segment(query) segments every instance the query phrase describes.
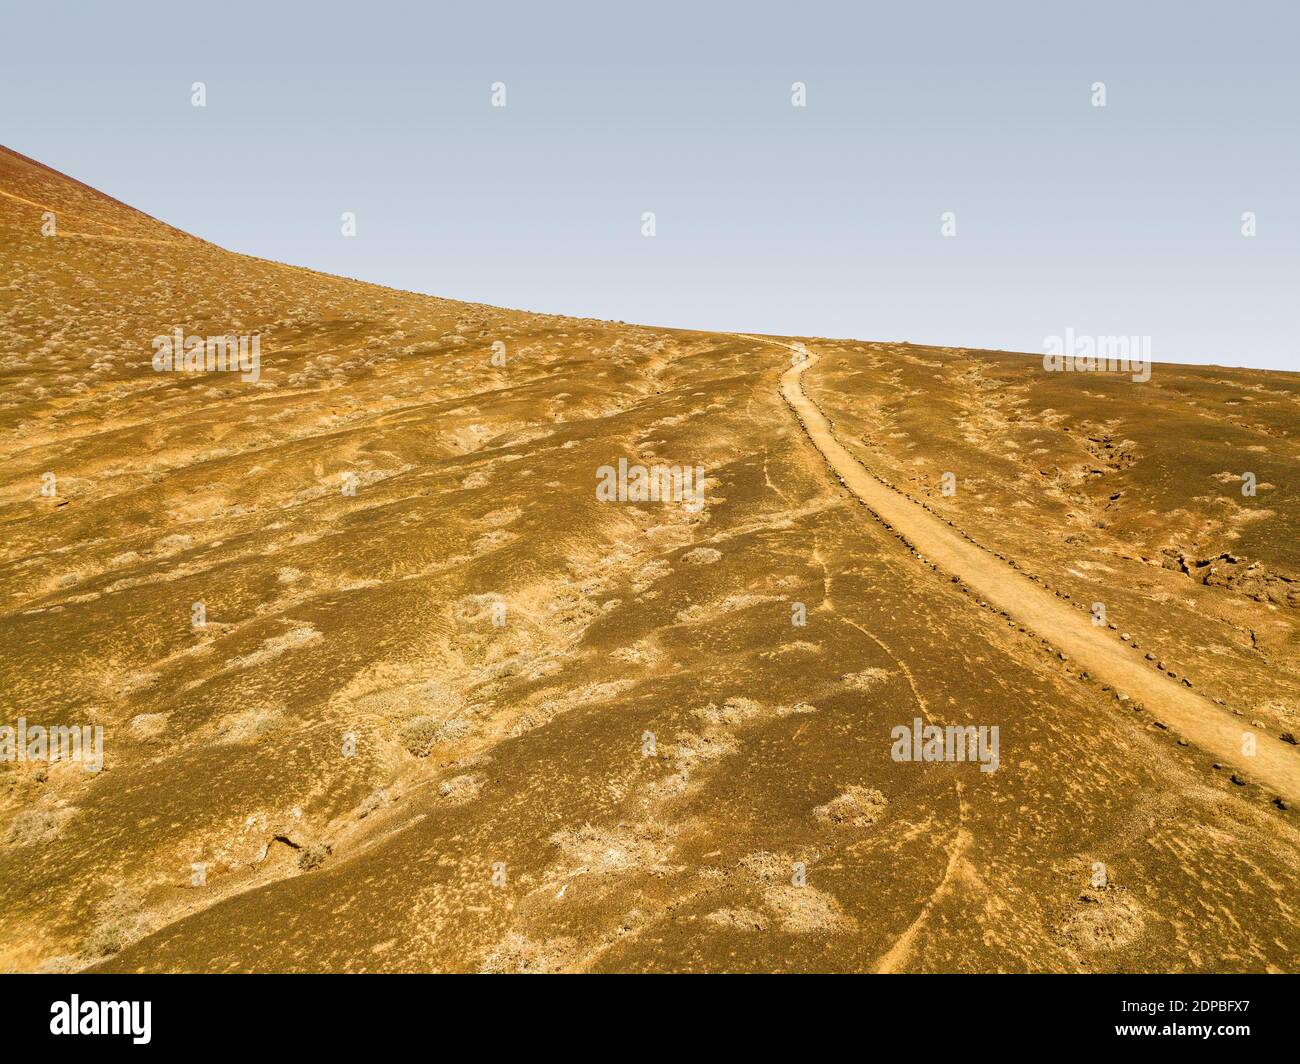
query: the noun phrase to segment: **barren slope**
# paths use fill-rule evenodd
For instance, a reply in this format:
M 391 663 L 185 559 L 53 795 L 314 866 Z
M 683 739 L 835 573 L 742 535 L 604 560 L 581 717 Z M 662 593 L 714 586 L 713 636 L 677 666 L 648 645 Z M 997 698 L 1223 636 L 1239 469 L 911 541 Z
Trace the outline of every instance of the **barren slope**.
M 15 155 L 0 155 L 0 245 L 5 263 L 0 412 L 0 723 L 102 723 L 106 767 L 0 761 L 0 966 L 25 970 L 99 966 L 125 970 L 1294 970 L 1300 966 L 1295 818 L 1268 779 L 1116 700 L 1114 691 L 919 558 L 839 484 L 780 396 L 788 352 L 757 339 L 531 315 L 413 295 L 231 254 L 178 232 Z M 1289 604 L 1253 599 L 1241 581 L 1209 582 L 1134 559 L 1107 599 L 1141 654 L 1150 644 L 1286 757 L 1296 707 Z M 950 468 L 955 430 L 930 407 L 951 393 L 925 383 L 928 371 L 1010 375 L 1035 390 L 1030 358 L 807 340 L 820 357 L 802 383 L 868 468 L 907 490 L 902 471 Z M 1296 523 L 1277 472 L 1259 462 L 1268 518 L 1222 524 L 1238 511 L 1186 487 L 1173 443 L 1140 451 L 1123 476 L 1154 478 L 1186 513 L 1178 529 L 1227 528 L 1242 562 L 1289 578 Z M 1085 505 L 1064 482 L 1041 492 L 1017 480 L 1017 494 L 960 492 L 943 513 L 975 539 L 1082 598 L 1058 551 L 1029 551 L 1034 525 Z M 1295 457 L 1294 376 L 1168 368 L 1201 388 L 1162 386 L 1168 417 L 1195 418 L 1236 434 L 1242 393 L 1267 406 L 1266 456 Z M 153 372 L 151 338 L 179 327 L 197 335 L 260 334 L 261 377 Z M 892 760 L 890 730 L 915 718 L 1000 727 L 1000 767 Z M 597 468 L 622 459 L 704 467 L 704 507 L 597 501 Z M 975 412 L 962 477 L 995 481 L 1003 459 L 980 433 L 1007 410 L 995 401 Z M 1169 530 L 1132 513 L 1125 547 L 1084 559 L 1119 570 L 1122 554 L 1160 556 Z M 1091 397 L 1077 382 L 1052 402 L 1079 423 L 1111 424 L 1115 400 Z M 58 236 L 41 236 L 43 211 L 57 213 Z

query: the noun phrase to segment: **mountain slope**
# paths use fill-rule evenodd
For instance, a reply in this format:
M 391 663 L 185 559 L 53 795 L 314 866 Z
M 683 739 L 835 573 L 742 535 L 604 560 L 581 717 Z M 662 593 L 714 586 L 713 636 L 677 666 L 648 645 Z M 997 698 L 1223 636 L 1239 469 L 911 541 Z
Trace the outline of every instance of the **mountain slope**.
M 0 404 L 0 724 L 102 725 L 105 767 L 0 761 L 0 966 L 17 969 L 244 970 L 1296 970 L 1296 816 L 1242 759 L 1229 764 L 1155 723 L 917 557 L 836 481 L 779 394 L 789 353 L 757 339 L 528 314 L 415 295 L 233 254 L 179 232 L 10 152 L 0 154 L 0 239 L 5 263 Z M 1044 380 L 1036 358 L 804 338 L 819 357 L 803 384 L 863 463 L 1077 602 L 1101 596 L 1140 657 L 1150 646 L 1272 743 L 1295 726 L 1294 511 L 1280 468 L 1295 455 L 1295 376 L 1157 366 L 1165 435 L 1137 436 L 1144 393 L 1102 379 Z M 1000 728 L 998 767 L 894 760 L 892 731 L 915 720 Z M 600 469 L 620 462 L 704 469 L 703 506 L 599 500 Z M 258 373 L 155 371 L 155 340 L 257 335 Z M 1259 464 L 1259 503 L 1231 494 L 1241 447 Z M 1207 425 L 1195 463 L 1178 463 L 1184 422 Z M 935 475 L 956 469 L 957 496 L 937 496 Z M 1054 467 L 1039 487 L 1027 466 Z

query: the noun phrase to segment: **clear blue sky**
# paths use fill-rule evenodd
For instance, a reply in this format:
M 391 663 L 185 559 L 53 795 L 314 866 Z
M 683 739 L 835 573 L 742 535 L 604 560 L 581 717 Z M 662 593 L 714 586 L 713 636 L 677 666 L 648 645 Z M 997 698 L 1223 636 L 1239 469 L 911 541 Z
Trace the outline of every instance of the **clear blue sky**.
M 1150 335 L 1155 360 L 1300 369 L 1300 3 L 1276 2 L 776 3 L 546 3 L 484 0 L 443 3 L 12 3 L 0 0 L 0 141 L 188 231 L 239 251 L 423 292 L 523 308 L 665 325 L 1040 350 L 1047 334 Z M 357 237 L 339 235 L 342 211 L 357 213 Z M 191 82 L 207 83 L 207 107 L 191 107 Z M 1240 236 L 1242 211 L 1256 212 L 1258 236 Z M 807 108 L 791 107 L 792 82 L 807 83 Z M 657 236 L 641 237 L 641 212 L 656 212 Z M 940 236 L 942 212 L 956 212 L 957 236 Z M 506 83 L 507 107 L 490 106 L 490 86 Z M 1107 107 L 1091 106 L 1094 81 L 1106 83 Z

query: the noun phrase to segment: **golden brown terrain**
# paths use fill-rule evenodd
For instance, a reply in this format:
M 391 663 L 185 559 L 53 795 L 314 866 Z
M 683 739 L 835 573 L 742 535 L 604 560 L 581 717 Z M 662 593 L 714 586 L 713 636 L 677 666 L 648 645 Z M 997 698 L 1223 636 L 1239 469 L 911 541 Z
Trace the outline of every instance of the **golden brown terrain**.
M 175 230 L 23 157 L 0 150 L 0 528 L 0 725 L 102 725 L 105 764 L 0 760 L 0 969 L 162 971 L 1300 971 L 1300 496 L 1300 374 L 1158 364 L 1146 384 L 1115 374 L 1044 373 L 1040 357 L 901 344 L 691 332 L 509 311 L 406 293 L 231 253 Z M 597 500 L 597 469 L 619 461 L 704 467 L 703 507 Z M 891 730 L 914 720 L 1000 728 L 999 766 L 894 760 Z M 260 336 L 261 374 L 154 372 L 152 339 L 185 334 Z

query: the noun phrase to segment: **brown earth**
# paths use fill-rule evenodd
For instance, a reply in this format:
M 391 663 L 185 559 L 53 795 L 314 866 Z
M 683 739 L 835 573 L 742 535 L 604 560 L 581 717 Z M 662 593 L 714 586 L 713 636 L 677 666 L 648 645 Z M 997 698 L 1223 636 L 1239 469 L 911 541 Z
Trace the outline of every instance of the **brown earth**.
M 1036 356 L 801 337 L 814 358 L 791 367 L 789 340 L 661 329 L 509 311 L 406 293 L 233 254 L 177 231 L 16 154 L 0 151 L 0 374 L 0 725 L 102 725 L 105 766 L 0 760 L 0 968 L 20 970 L 243 971 L 1292 971 L 1299 970 L 1297 788 L 1300 676 L 1296 469 L 1300 375 L 1159 364 L 1145 385 L 1111 374 L 1046 374 Z M 152 339 L 180 327 L 189 335 L 259 335 L 261 374 L 154 372 Z M 893 760 L 891 730 L 914 720 L 1000 728 L 1000 765 Z M 619 461 L 704 467 L 703 506 L 597 500 L 597 469 Z

